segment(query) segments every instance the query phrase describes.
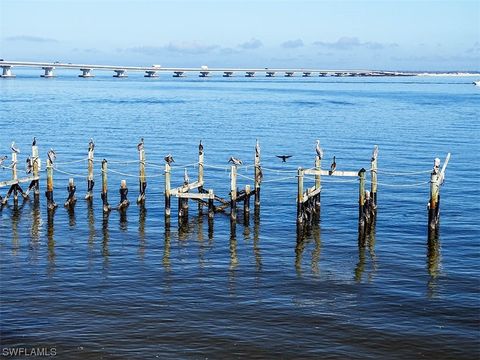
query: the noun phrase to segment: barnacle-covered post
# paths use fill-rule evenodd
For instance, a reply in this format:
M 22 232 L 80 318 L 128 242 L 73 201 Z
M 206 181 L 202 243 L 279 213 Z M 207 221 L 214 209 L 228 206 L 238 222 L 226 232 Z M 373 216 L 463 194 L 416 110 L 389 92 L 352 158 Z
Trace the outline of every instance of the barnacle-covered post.
M 125 179 L 121 180 L 121 183 L 119 191 L 120 197 L 120 202 L 118 206 L 118 210 L 122 210 L 127 208 L 128 207 L 130 203 L 127 197 L 128 193 L 128 189 L 127 184 Z
M 434 166 L 432 170 L 430 182 L 430 199 L 428 205 L 428 221 L 429 231 L 436 230 L 438 226 L 439 222 L 440 210 L 440 187 L 443 183 L 445 178 L 445 173 L 450 157 L 450 153 L 448 153 L 442 168 L 440 171 L 440 158 L 435 158 L 434 162 Z
M 231 210 L 230 214 L 231 220 L 235 220 L 237 215 L 236 207 L 237 195 L 237 166 L 235 165 L 231 165 L 231 172 L 230 179 L 231 177 L 230 196 L 230 204 Z
M 145 170 L 145 149 L 144 151 L 143 140 L 138 148 L 139 154 L 139 195 L 137 199 L 137 204 L 144 203 L 145 199 L 145 191 L 147 186 Z
M 85 196 L 86 201 L 87 200 L 91 200 L 93 198 L 94 178 L 94 149 L 95 145 L 93 141 L 93 139 L 91 139 L 89 145 L 87 162 L 88 160 L 87 168 L 88 172 L 87 181 L 87 192 Z
M 171 208 L 171 193 L 170 195 L 171 187 L 171 167 L 169 161 L 166 160 L 165 167 L 165 186 L 164 190 L 165 194 L 165 226 L 169 226 L 170 224 Z
M 47 187 L 46 191 L 47 205 L 48 209 L 53 209 L 57 207 L 57 205 L 54 200 L 53 197 L 53 191 L 54 187 L 53 178 L 53 163 L 56 158 L 56 154 L 55 153 L 52 149 L 48 152 L 47 157 L 47 163 L 46 167 L 47 175 Z
M 261 206 L 260 205 L 260 187 L 263 176 L 261 168 L 260 157 L 261 153 L 260 152 L 260 146 L 258 141 L 257 139 L 255 149 L 254 170 L 255 170 L 254 175 L 254 188 L 255 192 L 254 199 L 254 203 L 255 207 Z
M 377 204 L 377 166 L 378 150 L 378 146 L 376 145 L 375 144 L 374 149 L 372 154 L 371 163 L 371 189 L 370 193 L 371 193 L 372 206 L 373 210 L 376 210 Z
M 297 191 L 297 226 L 302 226 L 304 221 L 304 211 L 303 207 L 304 203 L 304 194 L 303 190 L 304 182 L 304 170 L 300 167 L 299 166 L 297 173 L 298 188 Z
M 359 215 L 358 220 L 359 232 L 363 232 L 365 228 L 365 220 L 366 222 L 365 215 L 365 175 L 366 171 L 363 167 L 358 173 L 359 179 Z
M 75 195 L 76 189 L 76 188 L 73 177 L 72 179 L 71 177 L 69 180 L 69 185 L 67 186 L 68 196 L 68 197 L 64 204 L 65 207 L 68 207 L 72 209 L 75 205 L 77 200 Z
M 110 212 L 111 208 L 108 202 L 108 192 L 107 175 L 108 169 L 107 160 L 103 159 L 101 167 L 102 169 L 102 189 L 101 196 L 103 204 L 103 212 L 105 213 Z

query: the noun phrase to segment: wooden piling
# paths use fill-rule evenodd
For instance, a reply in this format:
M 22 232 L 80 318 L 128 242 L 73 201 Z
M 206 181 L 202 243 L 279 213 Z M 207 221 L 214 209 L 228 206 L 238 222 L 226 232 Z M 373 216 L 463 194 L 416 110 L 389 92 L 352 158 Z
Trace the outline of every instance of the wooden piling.
M 258 140 L 257 140 L 255 149 L 254 170 L 254 187 L 255 191 L 254 200 L 254 204 L 256 207 L 260 206 L 260 187 L 263 175 L 262 173 L 260 159 L 260 148 Z
M 371 192 L 370 190 L 373 209 L 376 210 L 377 204 L 377 165 L 378 151 L 378 147 L 379 146 L 375 145 L 372 155 L 371 162 Z
M 69 184 L 67 188 L 68 193 L 68 197 L 65 203 L 64 204 L 65 207 L 70 207 L 71 209 L 75 206 L 76 200 L 77 200 L 75 196 L 76 188 L 73 177 L 69 179 Z
M 38 150 L 38 146 L 36 145 L 32 145 L 32 172 L 34 179 L 32 182 L 31 187 L 33 187 L 34 191 L 34 197 L 38 197 L 40 193 L 39 186 L 39 180 L 40 160 Z
M 304 199 L 303 185 L 304 181 L 304 170 L 300 167 L 299 166 L 297 173 L 298 182 L 297 201 L 297 225 L 301 225 L 303 224 L 304 216 L 304 211 L 303 207 Z
M 171 193 L 170 195 L 171 189 L 171 169 L 170 165 L 167 161 L 165 164 L 165 223 L 167 227 L 170 223 L 171 209 Z
M 231 211 L 230 214 L 231 219 L 234 220 L 236 219 L 236 211 L 237 191 L 237 166 L 232 164 L 231 169 L 231 174 L 230 199 L 231 199 L 230 204 Z
M 147 185 L 145 171 L 145 151 L 143 147 L 139 150 L 139 195 L 137 199 L 137 204 L 143 203 L 145 200 L 145 192 Z
M 53 209 L 57 207 L 57 205 L 54 201 L 53 196 L 53 191 L 54 187 L 53 180 L 53 163 L 49 155 L 47 158 L 46 168 L 47 174 L 47 190 L 46 188 L 47 205 L 48 209 Z
M 315 169 L 317 172 L 315 175 L 315 189 L 320 189 L 317 195 L 315 195 L 315 200 L 314 198 L 315 204 L 315 208 L 316 216 L 318 217 L 320 213 L 321 201 L 321 157 L 317 155 L 315 159 Z
M 209 197 L 208 198 L 208 215 L 209 219 L 213 219 L 214 217 L 214 197 L 215 199 L 214 193 L 212 189 L 209 189 L 208 192 Z
M 434 166 L 432 170 L 430 182 L 430 198 L 428 206 L 428 218 L 429 230 L 436 230 L 439 220 L 440 196 L 439 192 L 441 183 L 440 161 L 439 157 L 434 160 Z
M 121 179 L 121 183 L 119 191 L 120 197 L 120 201 L 118 206 L 118 210 L 122 210 L 127 208 L 128 207 L 130 203 L 127 197 L 128 193 L 128 189 L 127 184 L 125 179 L 123 179 L 122 181 Z
M 198 162 L 198 185 L 199 183 L 198 191 L 199 193 L 203 193 L 206 191 L 203 189 L 204 179 L 204 154 L 202 142 L 200 141 L 199 145 Z M 203 204 L 200 200 L 198 203 L 198 209 L 201 214 L 203 208 Z
M 250 195 L 251 189 L 249 184 L 245 185 L 245 189 L 244 206 L 244 217 L 248 217 L 249 216 L 250 208 Z
M 93 198 L 94 176 L 94 146 L 90 146 L 89 148 L 88 155 L 88 162 L 87 169 L 88 173 L 87 180 L 87 192 L 85 196 L 85 200 L 90 200 Z
M 110 212 L 111 208 L 108 203 L 108 194 L 107 175 L 108 167 L 106 159 L 103 159 L 101 167 L 102 169 L 102 191 L 101 196 L 103 203 L 103 212 L 105 213 Z
M 359 217 L 358 219 L 359 229 L 364 229 L 365 225 L 365 175 L 366 171 L 363 167 L 358 173 L 359 179 Z

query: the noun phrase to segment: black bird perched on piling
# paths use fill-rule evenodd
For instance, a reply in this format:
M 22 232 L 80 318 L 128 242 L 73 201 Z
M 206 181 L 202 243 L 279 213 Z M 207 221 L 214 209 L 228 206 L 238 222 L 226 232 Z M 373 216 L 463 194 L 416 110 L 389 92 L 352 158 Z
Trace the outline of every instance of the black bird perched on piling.
M 291 155 L 277 155 L 275 156 L 283 160 L 282 161 L 282 162 L 286 162 L 286 158 L 287 159 L 291 157 L 293 156 Z
M 203 152 L 204 148 L 201 140 L 200 139 L 199 148 L 199 154 L 203 154 Z
M 244 163 L 239 159 L 234 157 L 230 157 L 230 160 L 229 158 L 228 162 L 233 164 L 236 165 L 241 165 Z
M 336 168 L 336 158 L 334 155 L 333 160 L 333 161 L 330 168 L 329 175 L 331 175 L 335 172 Z
M 168 155 L 164 157 L 164 159 L 170 166 L 174 161 L 174 160 L 171 154 L 168 154 Z
M 137 145 L 137 150 L 140 151 L 144 148 L 144 138 L 142 137 L 140 141 Z
M 89 144 L 88 151 L 92 151 L 94 150 L 95 144 L 93 138 L 91 138 L 89 142 Z
M 33 137 L 32 146 L 36 146 L 36 137 Z
M 11 149 L 13 152 L 18 154 L 19 152 L 20 154 L 20 150 L 15 146 L 15 142 L 13 141 L 11 145 Z
M 317 140 L 316 143 L 316 151 L 317 155 L 321 161 L 322 157 L 323 159 L 323 150 L 320 146 L 320 140 Z
M 256 156 L 260 156 L 260 147 L 258 139 L 256 139 L 256 143 L 255 148 Z

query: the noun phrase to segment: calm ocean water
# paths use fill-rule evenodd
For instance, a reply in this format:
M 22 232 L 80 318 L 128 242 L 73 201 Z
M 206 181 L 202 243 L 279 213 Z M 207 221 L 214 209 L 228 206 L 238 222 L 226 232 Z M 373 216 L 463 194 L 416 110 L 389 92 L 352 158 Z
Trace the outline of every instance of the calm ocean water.
M 17 79 L 0 81 L 0 155 L 9 155 L 12 139 L 21 149 L 19 160 L 22 175 L 32 137 L 36 135 L 44 166 L 47 149 L 56 149 L 59 172 L 55 173 L 55 199 L 60 205 L 53 215 L 46 212 L 45 177 L 41 180 L 42 193 L 38 207 L 32 201 L 4 207 L 0 212 L 0 334 L 2 349 L 39 347 L 54 348 L 60 359 L 181 358 L 187 359 L 262 358 L 403 359 L 474 359 L 480 357 L 480 199 L 479 132 L 480 89 L 472 85 L 473 78 L 253 78 L 173 79 L 166 75 L 156 79 L 145 79 L 138 74 L 119 80 L 102 73 L 93 79 L 78 79 L 72 71 L 53 79 L 41 79 L 38 72 L 17 72 Z M 231 155 L 253 164 L 255 138 L 260 140 L 264 170 L 260 213 L 251 214 L 249 225 L 244 225 L 242 214 L 233 232 L 227 215 L 217 214 L 212 228 L 191 202 L 188 226 L 177 226 L 176 201 L 172 201 L 172 227 L 165 232 L 163 212 L 163 157 L 170 152 L 175 157 L 171 186 L 181 185 L 185 164 L 196 163 L 200 138 L 205 146 L 205 164 L 219 166 L 205 169 L 206 187 L 227 198 L 229 189 L 229 172 L 223 168 Z M 313 166 L 316 138 L 321 140 L 327 168 L 335 154 L 338 170 L 367 169 L 374 144 L 380 145 L 377 228 L 364 247 L 357 244 L 357 183 L 324 178 L 320 226 L 297 242 L 295 223 L 296 168 Z M 449 151 L 452 155 L 441 192 L 441 221 L 439 235 L 428 240 L 426 206 L 429 194 L 429 173 L 435 157 L 444 158 Z M 131 176 L 109 173 L 109 201 L 116 204 L 120 179 L 127 179 L 132 203 L 124 217 L 114 210 L 106 219 L 101 211 L 99 167 L 101 158 L 109 159 L 109 169 Z M 142 136 L 145 140 L 148 182 L 146 208 L 136 206 L 138 164 L 116 162 L 137 160 L 136 144 Z M 95 197 L 91 207 L 84 201 L 86 168 L 85 157 L 90 136 L 96 140 Z M 73 214 L 64 209 L 68 173 L 76 175 L 78 201 Z M 239 187 L 251 182 L 252 167 L 239 169 Z M 274 155 L 293 154 L 285 165 Z M 10 170 L 0 170 L 0 180 L 10 179 Z M 188 165 L 190 178 L 195 178 L 197 169 Z

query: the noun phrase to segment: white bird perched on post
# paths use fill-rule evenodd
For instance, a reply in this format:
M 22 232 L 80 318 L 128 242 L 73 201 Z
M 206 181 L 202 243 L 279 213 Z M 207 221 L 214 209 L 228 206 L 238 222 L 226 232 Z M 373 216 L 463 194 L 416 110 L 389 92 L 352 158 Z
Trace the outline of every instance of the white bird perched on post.
M 15 142 L 13 141 L 11 145 L 11 149 L 13 152 L 18 154 L 19 152 L 20 154 L 20 150 L 15 146 Z
M 372 161 L 376 160 L 378 156 L 379 148 L 378 150 L 378 145 L 376 145 L 375 144 L 374 149 L 372 153 Z
M 188 185 L 190 180 L 189 179 L 188 173 L 187 172 L 187 168 L 185 168 L 184 171 L 184 185 Z
M 242 165 L 244 163 L 239 159 L 234 157 L 230 157 L 230 160 L 229 158 L 228 162 L 238 166 L 238 165 Z
M 316 143 L 316 151 L 317 155 L 321 161 L 322 157 L 323 159 L 323 150 L 320 146 L 320 140 L 317 140 Z
M 88 152 L 89 151 L 94 151 L 95 145 L 93 138 L 91 138 L 89 142 Z
M 47 154 L 48 158 L 52 164 L 53 164 L 53 163 L 56 158 L 56 152 L 52 149 L 50 149 Z

